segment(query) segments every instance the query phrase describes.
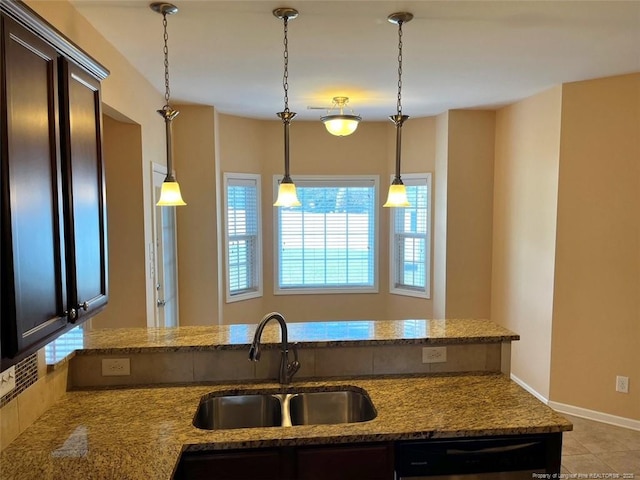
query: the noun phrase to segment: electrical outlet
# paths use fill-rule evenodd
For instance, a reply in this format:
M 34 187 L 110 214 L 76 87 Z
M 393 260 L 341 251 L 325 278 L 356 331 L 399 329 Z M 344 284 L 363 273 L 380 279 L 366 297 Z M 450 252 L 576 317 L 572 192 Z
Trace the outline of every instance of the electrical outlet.
M 130 375 L 130 358 L 123 358 L 117 359 L 113 359 L 102 359 L 102 376 L 126 376 Z
M 629 389 L 629 378 L 625 376 L 617 376 L 616 379 L 616 391 L 622 393 L 628 393 Z
M 4 396 L 10 392 L 15 389 L 16 384 L 15 379 L 15 366 L 13 366 L 1 373 L 0 378 L 0 397 Z
M 447 358 L 447 352 L 446 347 L 423 347 L 422 352 L 422 363 L 442 363 L 446 362 Z

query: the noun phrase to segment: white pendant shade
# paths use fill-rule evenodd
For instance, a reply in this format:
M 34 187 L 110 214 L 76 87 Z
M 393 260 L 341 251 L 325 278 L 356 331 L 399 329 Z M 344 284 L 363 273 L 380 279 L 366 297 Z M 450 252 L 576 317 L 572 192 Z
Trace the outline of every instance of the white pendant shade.
M 172 181 L 166 181 L 162 183 L 161 192 L 160 198 L 156 204 L 158 206 L 185 206 L 186 204 L 182 198 L 178 182 Z
M 301 206 L 301 204 L 297 197 L 296 188 L 294 183 L 280 183 L 278 192 L 278 196 L 274 206 L 279 207 L 292 207 Z
M 401 184 L 391 184 L 389 190 L 387 200 L 383 207 L 409 207 L 410 203 L 408 202 L 406 190 L 405 185 Z

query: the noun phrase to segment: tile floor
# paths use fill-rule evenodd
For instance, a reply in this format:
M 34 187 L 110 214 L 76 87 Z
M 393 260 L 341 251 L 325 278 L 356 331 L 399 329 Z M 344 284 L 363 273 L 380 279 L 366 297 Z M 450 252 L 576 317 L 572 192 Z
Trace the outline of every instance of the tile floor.
M 563 414 L 568 419 L 574 424 L 574 430 L 563 435 L 562 473 L 567 474 L 566 478 L 585 478 L 640 479 L 640 431 L 633 430 Z

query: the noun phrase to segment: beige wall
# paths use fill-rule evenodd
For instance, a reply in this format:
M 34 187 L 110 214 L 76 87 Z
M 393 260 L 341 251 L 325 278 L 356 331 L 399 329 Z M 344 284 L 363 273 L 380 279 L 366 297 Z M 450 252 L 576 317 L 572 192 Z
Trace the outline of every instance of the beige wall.
M 264 121 L 219 114 L 218 119 L 219 132 L 220 164 L 220 176 L 224 173 L 262 173 L 264 127 Z M 226 303 L 225 280 L 223 275 L 220 296 L 220 302 L 223 307 L 219 323 L 256 323 L 268 312 L 262 297 L 230 303 Z M 262 191 L 261 208 L 263 212 L 271 209 L 271 187 L 266 178 L 262 178 Z M 226 265 L 226 252 L 221 241 L 222 265 Z M 272 255 L 264 251 L 264 262 L 269 262 Z M 220 219 L 224 222 L 223 207 L 221 202 Z M 220 178 L 221 192 L 223 194 L 224 186 Z M 220 269 L 222 274 L 224 269 Z
M 179 320 L 181 325 L 208 325 L 216 323 L 219 313 L 219 297 L 218 250 L 216 160 L 215 143 L 216 139 L 215 112 L 214 107 L 181 105 L 177 107 L 181 114 L 173 121 L 174 139 L 174 168 L 187 206 L 176 208 L 177 218 L 178 274 L 179 298 Z
M 640 74 L 567 84 L 563 86 L 558 207 L 558 226 L 557 235 L 551 376 L 551 399 L 558 402 L 629 418 L 640 420 L 640 115 Z M 615 393 L 615 375 L 630 376 L 630 394 Z
M 401 173 L 432 173 L 432 189 L 433 191 L 434 180 L 436 148 L 436 117 L 427 117 L 423 118 L 411 118 L 403 124 L 402 143 L 402 156 Z M 387 314 L 388 318 L 398 319 L 413 318 L 433 318 L 433 267 L 434 259 L 433 236 L 433 213 L 432 211 L 431 236 L 431 298 L 427 300 L 420 298 L 388 294 L 386 302 Z M 388 131 L 388 165 L 389 170 L 387 176 L 381 175 L 380 198 L 380 203 L 385 202 L 391 175 L 395 172 L 395 129 L 390 122 L 391 127 Z M 432 191 L 431 202 L 433 207 L 434 196 Z M 384 214 L 388 215 L 388 209 L 382 209 Z M 389 272 L 386 277 L 389 279 Z
M 255 323 L 268 311 L 279 310 L 291 321 L 342 319 L 425 318 L 431 317 L 431 300 L 389 294 L 388 253 L 389 245 L 388 210 L 379 208 L 379 294 L 323 295 L 274 295 L 273 242 L 273 175 L 281 176 L 283 169 L 283 132 L 280 120 L 257 120 L 218 114 L 215 122 L 211 107 L 180 106 L 181 113 L 174 123 L 177 173 L 188 207 L 178 210 L 178 230 L 180 305 L 180 320 L 182 325 L 213 323 L 222 319 L 222 323 Z M 215 221 L 223 219 L 222 203 L 216 210 L 216 193 L 222 195 L 222 176 L 225 172 L 260 173 L 262 178 L 263 273 L 264 297 L 239 302 L 225 303 L 223 269 L 216 264 L 216 252 L 219 248 L 223 266 L 223 239 L 218 237 Z M 320 122 L 298 121 L 291 125 L 291 174 L 294 180 L 299 174 L 354 175 L 371 174 L 380 176 L 380 206 L 383 202 L 394 165 L 395 134 L 391 122 L 363 122 L 356 133 L 349 137 L 340 138 L 329 135 Z M 413 120 L 404 126 L 403 172 L 432 172 L 434 167 L 435 120 L 427 118 Z
M 493 226 L 493 256 L 491 314 L 492 320 L 520 334 L 521 340 L 512 344 L 512 373 L 543 396 L 549 399 L 552 308 L 554 289 L 554 271 L 560 135 L 560 112 L 563 88 L 559 86 L 499 110 L 496 118 L 495 165 Z
M 491 279 L 493 175 L 495 124 L 495 112 L 476 110 L 453 110 L 438 117 L 437 147 L 436 174 L 436 204 L 435 208 L 436 224 L 435 252 L 436 256 L 436 316 L 444 318 L 488 318 L 490 314 Z
M 147 327 L 146 302 L 133 300 L 145 298 L 146 282 L 144 229 L 144 204 L 141 186 L 143 182 L 142 167 L 141 125 L 119 122 L 105 115 L 103 119 L 103 148 L 106 184 L 108 224 L 109 274 L 109 304 L 105 311 L 91 320 L 92 328 Z

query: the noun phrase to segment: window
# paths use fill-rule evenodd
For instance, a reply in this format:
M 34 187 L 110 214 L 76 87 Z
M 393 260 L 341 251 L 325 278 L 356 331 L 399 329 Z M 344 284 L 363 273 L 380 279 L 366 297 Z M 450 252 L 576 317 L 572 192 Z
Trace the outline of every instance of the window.
M 275 210 L 276 253 L 275 294 L 302 293 L 332 293 L 377 292 L 377 245 L 376 241 L 378 176 L 322 177 L 318 176 L 298 177 L 294 180 L 302 207 L 280 208 Z M 274 177 L 274 193 L 277 192 L 278 177 Z
M 430 276 L 431 190 L 431 174 L 403 174 L 403 181 L 407 190 L 407 196 L 411 207 L 401 208 L 391 208 L 390 275 L 390 293 L 426 298 L 430 298 Z
M 262 296 L 261 218 L 260 203 L 260 175 L 248 174 L 224 173 L 226 207 L 225 214 L 226 234 L 226 293 L 227 303 Z

